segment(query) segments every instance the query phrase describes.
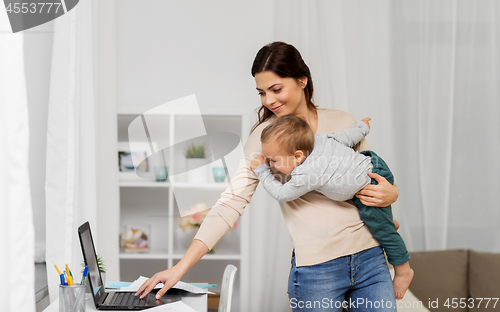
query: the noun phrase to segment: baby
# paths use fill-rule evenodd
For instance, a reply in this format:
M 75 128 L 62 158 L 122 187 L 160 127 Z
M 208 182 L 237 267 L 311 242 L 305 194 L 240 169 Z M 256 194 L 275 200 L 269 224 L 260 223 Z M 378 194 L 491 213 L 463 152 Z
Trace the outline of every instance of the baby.
M 391 206 L 383 207 L 372 207 L 366 206 L 354 195 L 367 184 L 378 184 L 368 176 L 369 172 L 378 173 L 393 185 L 394 181 L 392 173 L 384 161 L 372 151 L 355 152 L 352 148 L 369 133 L 369 118 L 364 119 L 353 127 L 340 132 L 315 134 L 304 119 L 291 114 L 276 119 L 261 132 L 262 153 L 251 161 L 251 167 L 269 194 L 281 203 L 293 200 L 311 191 L 316 190 L 334 201 L 344 201 L 352 199 L 359 211 L 361 217 L 374 237 L 384 249 L 390 263 L 395 267 L 395 276 L 393 282 L 396 299 L 402 299 L 413 277 L 413 271 L 410 267 L 409 262 L 410 257 L 393 221 Z M 291 176 L 289 180 L 283 184 L 276 179 L 270 169 L 270 165 L 280 172 Z

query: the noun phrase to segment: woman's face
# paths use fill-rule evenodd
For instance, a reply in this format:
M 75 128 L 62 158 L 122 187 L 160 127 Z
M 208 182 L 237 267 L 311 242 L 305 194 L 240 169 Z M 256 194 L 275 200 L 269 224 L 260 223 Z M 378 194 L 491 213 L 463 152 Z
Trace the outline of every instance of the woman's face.
M 307 78 L 303 77 L 298 81 L 293 78 L 283 78 L 271 71 L 265 71 L 255 74 L 256 88 L 260 95 L 262 104 L 273 112 L 278 117 L 290 114 L 297 114 L 298 110 L 307 109 L 307 104 L 305 98 L 304 89 L 307 84 Z

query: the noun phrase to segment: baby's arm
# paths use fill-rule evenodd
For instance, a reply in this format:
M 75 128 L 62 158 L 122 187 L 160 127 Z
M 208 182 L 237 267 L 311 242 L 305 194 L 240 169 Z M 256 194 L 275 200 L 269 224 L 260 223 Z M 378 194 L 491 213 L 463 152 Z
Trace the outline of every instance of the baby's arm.
M 296 199 L 305 194 L 315 189 L 307 180 L 304 175 L 300 174 L 291 174 L 291 178 L 287 183 L 283 184 L 276 179 L 270 169 L 270 166 L 267 164 L 263 164 L 254 169 L 255 174 L 256 174 L 266 190 L 273 198 L 280 202 L 287 202 Z
M 369 133 L 370 129 L 368 125 L 368 121 L 365 122 L 364 120 L 357 123 L 354 127 L 341 131 L 328 134 L 328 136 L 349 147 L 353 147 L 365 137 Z

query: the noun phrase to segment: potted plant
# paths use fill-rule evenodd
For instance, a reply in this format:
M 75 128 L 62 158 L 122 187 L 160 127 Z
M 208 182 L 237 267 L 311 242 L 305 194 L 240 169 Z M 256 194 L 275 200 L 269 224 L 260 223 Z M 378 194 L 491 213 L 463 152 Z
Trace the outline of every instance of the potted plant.
M 187 146 L 184 154 L 186 161 L 187 176 L 188 182 L 193 183 L 204 183 L 208 182 L 208 171 L 206 167 L 205 150 L 205 144 L 196 144 L 192 143 Z
M 102 280 L 104 286 L 106 286 L 106 269 L 104 261 L 101 256 L 97 255 L 97 263 Z M 85 266 L 86 266 L 84 261 L 82 261 L 82 269 L 81 273 L 83 274 L 83 273 Z M 90 288 L 88 288 L 87 291 L 90 292 Z M 88 283 L 87 281 L 87 285 L 89 285 Z

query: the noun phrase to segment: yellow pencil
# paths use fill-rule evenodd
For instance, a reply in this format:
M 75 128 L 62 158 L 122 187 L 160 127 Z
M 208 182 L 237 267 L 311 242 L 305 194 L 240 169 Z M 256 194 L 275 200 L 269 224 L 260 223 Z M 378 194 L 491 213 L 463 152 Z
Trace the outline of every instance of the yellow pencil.
M 70 275 L 70 271 L 68 265 L 66 264 L 67 280 L 69 286 L 73 286 L 73 284 L 72 277 Z
M 55 267 L 59 275 L 61 274 L 61 272 L 58 268 L 54 262 L 53 263 L 53 264 Z

